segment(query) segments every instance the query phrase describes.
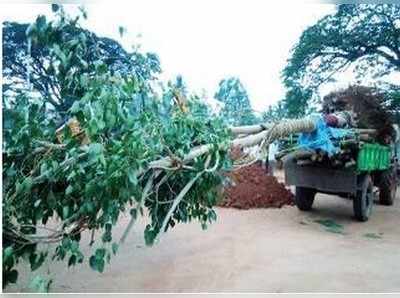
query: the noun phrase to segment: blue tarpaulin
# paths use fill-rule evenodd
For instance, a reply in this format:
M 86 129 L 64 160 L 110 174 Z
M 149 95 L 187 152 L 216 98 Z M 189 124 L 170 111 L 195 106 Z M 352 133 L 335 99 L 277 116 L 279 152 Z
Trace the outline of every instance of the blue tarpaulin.
M 339 147 L 335 145 L 333 141 L 337 140 L 349 135 L 353 135 L 353 131 L 349 129 L 337 128 L 329 127 L 326 123 L 324 119 L 321 115 L 312 115 L 311 117 L 315 122 L 316 128 L 313 132 L 309 133 L 301 133 L 299 137 L 298 142 L 300 148 L 309 149 L 320 149 L 327 152 L 328 156 L 331 156 L 338 152 Z

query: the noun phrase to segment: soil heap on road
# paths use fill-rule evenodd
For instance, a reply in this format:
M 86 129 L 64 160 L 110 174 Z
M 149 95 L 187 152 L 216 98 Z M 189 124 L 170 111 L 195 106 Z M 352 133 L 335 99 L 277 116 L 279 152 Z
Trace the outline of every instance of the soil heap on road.
M 294 205 L 293 194 L 287 189 L 283 183 L 279 183 L 276 177 L 267 174 L 264 168 L 261 164 L 255 164 L 238 169 L 226 175 L 232 180 L 232 185 L 225 187 L 222 200 L 219 206 L 226 207 L 230 207 L 242 209 L 259 208 L 270 208 L 272 207 L 279 208 L 285 205 Z

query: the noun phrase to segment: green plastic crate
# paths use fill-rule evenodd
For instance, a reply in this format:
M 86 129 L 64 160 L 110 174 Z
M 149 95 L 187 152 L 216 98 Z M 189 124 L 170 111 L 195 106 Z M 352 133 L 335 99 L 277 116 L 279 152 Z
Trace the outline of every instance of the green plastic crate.
M 357 171 L 365 171 L 384 170 L 390 168 L 390 149 L 389 147 L 377 144 L 366 143 L 362 147 L 359 152 L 357 160 Z

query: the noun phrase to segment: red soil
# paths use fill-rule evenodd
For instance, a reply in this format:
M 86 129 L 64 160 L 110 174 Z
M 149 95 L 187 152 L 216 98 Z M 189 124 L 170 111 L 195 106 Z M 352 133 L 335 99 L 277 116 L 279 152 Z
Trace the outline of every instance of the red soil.
M 241 209 L 260 208 L 266 208 L 275 207 L 279 208 L 285 205 L 293 205 L 293 195 L 290 190 L 286 189 L 284 184 L 277 181 L 276 177 L 267 174 L 264 168 L 259 164 L 255 164 L 241 168 L 226 175 L 233 181 L 231 186 L 225 188 L 222 203 L 221 201 L 220 206 L 237 208 Z M 238 152 L 235 151 L 231 153 L 236 157 Z

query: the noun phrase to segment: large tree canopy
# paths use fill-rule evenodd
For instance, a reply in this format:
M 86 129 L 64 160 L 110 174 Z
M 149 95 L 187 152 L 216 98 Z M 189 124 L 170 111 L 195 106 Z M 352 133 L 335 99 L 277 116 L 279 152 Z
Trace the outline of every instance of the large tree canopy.
M 322 84 L 330 81 L 334 75 L 352 66 L 355 74 L 360 77 L 367 74 L 377 78 L 391 73 L 400 71 L 400 6 L 392 4 L 360 5 L 351 4 L 344 4 L 338 6 L 335 12 L 324 17 L 315 24 L 304 31 L 294 48 L 283 72 L 284 83 L 288 91 L 285 101 L 285 105 L 292 117 L 303 114 L 306 106 L 316 93 L 318 87 Z
M 80 98 L 84 93 L 77 82 L 67 83 L 62 79 L 66 76 L 71 76 L 74 71 L 80 74 L 87 74 L 89 78 L 94 76 L 96 70 L 92 67 L 95 62 L 103 62 L 109 71 L 113 74 L 119 74 L 123 75 L 134 74 L 144 82 L 151 80 L 160 72 L 160 65 L 157 55 L 152 53 L 128 52 L 115 40 L 97 35 L 79 26 L 79 17 L 70 22 L 54 21 L 47 22 L 45 16 L 40 16 L 34 24 L 21 24 L 13 22 L 3 22 L 3 55 L 2 59 L 3 65 L 4 91 L 30 87 L 41 95 L 43 99 L 53 107 L 56 112 L 63 114 L 72 106 L 73 102 Z M 61 68 L 54 66 L 55 57 L 61 56 L 63 63 Z M 66 18 L 62 9 L 55 6 L 54 8 L 60 16 L 61 21 Z M 86 48 L 82 48 L 82 43 L 78 42 L 77 37 L 83 42 Z M 62 43 L 64 50 L 57 47 Z M 55 46 L 49 48 L 49 44 Z M 60 72 L 55 71 L 60 68 Z M 140 95 L 144 97 L 145 93 Z

